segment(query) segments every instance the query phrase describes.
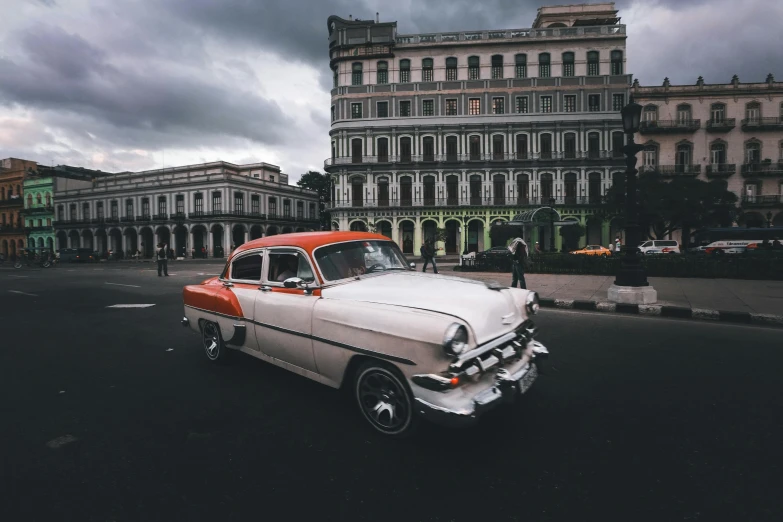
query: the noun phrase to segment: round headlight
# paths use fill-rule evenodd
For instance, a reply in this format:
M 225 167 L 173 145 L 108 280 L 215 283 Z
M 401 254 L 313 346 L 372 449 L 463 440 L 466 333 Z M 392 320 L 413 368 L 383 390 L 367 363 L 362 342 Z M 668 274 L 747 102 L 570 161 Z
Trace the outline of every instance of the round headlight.
M 453 323 L 448 327 L 444 336 L 443 347 L 446 353 L 450 355 L 459 355 L 467 350 L 468 344 L 468 335 L 467 328 L 463 325 L 457 323 Z
M 537 292 L 530 292 L 527 297 L 525 306 L 528 314 L 533 315 L 537 314 L 539 310 L 540 305 L 539 304 L 539 298 Z

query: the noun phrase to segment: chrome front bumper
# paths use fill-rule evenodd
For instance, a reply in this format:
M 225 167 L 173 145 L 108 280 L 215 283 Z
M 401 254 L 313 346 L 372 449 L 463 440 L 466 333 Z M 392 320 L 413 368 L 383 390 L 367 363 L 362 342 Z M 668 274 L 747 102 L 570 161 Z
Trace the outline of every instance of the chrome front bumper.
M 428 400 L 419 397 L 415 398 L 415 405 L 417 413 L 426 419 L 439 424 L 451 427 L 467 426 L 476 423 L 483 414 L 503 404 L 511 403 L 520 395 L 528 391 L 540 373 L 541 367 L 548 355 L 548 350 L 540 343 L 534 340 L 533 345 L 534 357 L 525 365 L 512 371 L 502 368 L 497 370 L 492 381 L 480 390 L 466 394 L 458 388 L 451 391 L 441 392 L 445 395 L 452 393 L 462 393 L 458 401 L 451 400 L 449 406 L 440 405 L 435 403 L 437 396 L 429 395 Z

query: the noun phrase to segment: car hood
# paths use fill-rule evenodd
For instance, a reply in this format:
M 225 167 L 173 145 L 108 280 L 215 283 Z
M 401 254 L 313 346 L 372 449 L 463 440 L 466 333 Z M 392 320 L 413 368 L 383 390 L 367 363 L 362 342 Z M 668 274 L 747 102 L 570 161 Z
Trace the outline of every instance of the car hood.
M 397 306 L 446 314 L 464 321 L 472 331 L 477 344 L 481 344 L 511 330 L 526 318 L 516 304 L 510 290 L 492 290 L 485 283 L 454 277 L 407 271 L 365 276 L 347 283 L 324 289 L 321 295 L 327 299 L 338 299 Z

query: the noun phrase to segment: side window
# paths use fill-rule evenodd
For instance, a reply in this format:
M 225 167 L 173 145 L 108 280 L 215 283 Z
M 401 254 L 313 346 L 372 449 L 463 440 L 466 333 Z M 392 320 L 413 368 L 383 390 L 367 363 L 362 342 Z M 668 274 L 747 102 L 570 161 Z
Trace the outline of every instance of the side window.
M 261 280 L 262 256 L 256 253 L 239 258 L 233 262 L 231 268 L 231 279 L 236 280 L 259 281 Z
M 283 251 L 272 251 L 269 255 L 269 270 L 267 276 L 267 281 L 281 283 L 289 278 L 298 277 L 307 282 L 311 282 L 316 280 L 309 261 L 306 256 L 296 251 L 285 250 Z

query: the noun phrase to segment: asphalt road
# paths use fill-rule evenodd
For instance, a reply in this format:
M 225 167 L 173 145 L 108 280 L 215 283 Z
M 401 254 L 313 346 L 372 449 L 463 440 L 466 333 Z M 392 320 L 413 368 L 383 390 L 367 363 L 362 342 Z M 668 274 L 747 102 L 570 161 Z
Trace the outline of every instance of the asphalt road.
M 170 278 L 157 278 L 150 264 L 61 267 L 44 271 L 0 269 L 0 483 L 0 516 L 7 521 L 352 520 L 384 521 L 713 520 L 781 520 L 783 461 L 780 369 L 783 365 L 783 330 L 649 318 L 544 310 L 538 317 L 542 340 L 552 351 L 551 366 L 521 403 L 487 416 L 477 427 L 456 431 L 428 426 L 411 440 L 389 440 L 369 430 L 348 396 L 239 353 L 227 367 L 208 364 L 195 334 L 181 327 L 181 286 L 219 272 L 219 264 L 172 263 Z M 105 308 L 117 304 L 155 304 L 147 308 Z

